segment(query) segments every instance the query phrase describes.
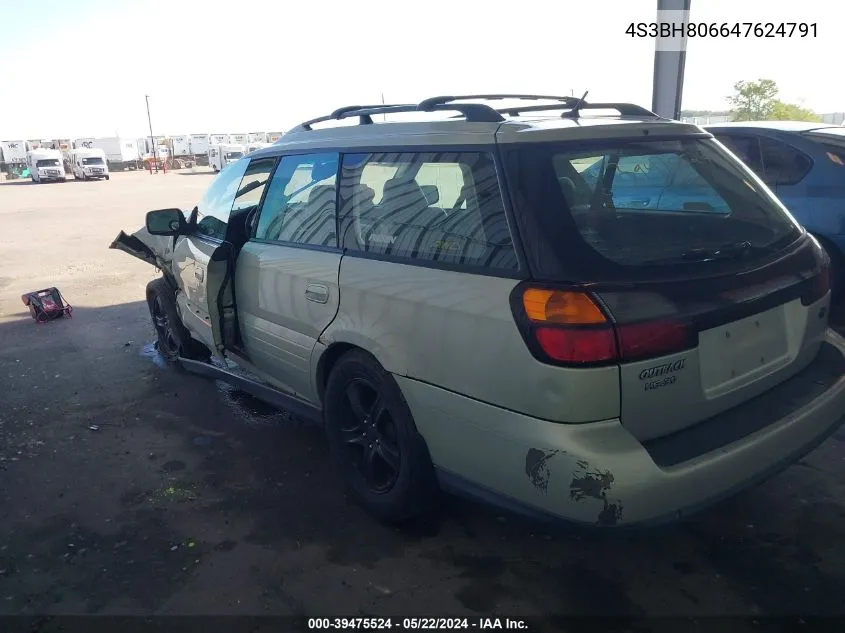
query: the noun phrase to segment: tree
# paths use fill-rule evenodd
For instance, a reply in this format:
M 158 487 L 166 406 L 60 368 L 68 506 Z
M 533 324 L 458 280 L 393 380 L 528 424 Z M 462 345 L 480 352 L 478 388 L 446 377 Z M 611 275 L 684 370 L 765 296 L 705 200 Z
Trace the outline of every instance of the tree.
M 768 120 L 773 110 L 778 92 L 777 84 L 771 79 L 761 79 L 757 81 L 739 81 L 734 84 L 734 95 L 727 98 L 732 107 L 731 114 L 734 121 L 762 120 Z
M 797 104 L 786 103 L 775 99 L 769 119 L 772 120 L 783 120 L 800 121 L 821 122 L 823 118 L 810 109 Z

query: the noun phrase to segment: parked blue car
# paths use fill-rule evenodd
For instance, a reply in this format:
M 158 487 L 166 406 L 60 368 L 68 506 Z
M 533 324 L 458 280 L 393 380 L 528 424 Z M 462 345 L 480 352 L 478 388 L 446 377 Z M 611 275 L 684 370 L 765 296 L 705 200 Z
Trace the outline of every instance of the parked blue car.
M 612 184 L 611 195 L 614 207 L 620 211 L 631 212 L 642 211 L 653 212 L 657 211 L 678 212 L 683 211 L 728 214 L 732 211 L 727 204 L 692 166 L 689 162 L 676 153 L 661 153 L 623 156 L 619 158 Z M 596 182 L 606 167 L 600 159 L 580 173 L 591 189 L 595 189 Z
M 841 299 L 845 272 L 845 127 L 802 122 L 765 121 L 761 122 L 739 122 L 705 126 L 707 130 L 750 167 L 763 180 L 804 227 L 816 237 L 829 253 L 831 260 L 831 284 L 835 294 Z

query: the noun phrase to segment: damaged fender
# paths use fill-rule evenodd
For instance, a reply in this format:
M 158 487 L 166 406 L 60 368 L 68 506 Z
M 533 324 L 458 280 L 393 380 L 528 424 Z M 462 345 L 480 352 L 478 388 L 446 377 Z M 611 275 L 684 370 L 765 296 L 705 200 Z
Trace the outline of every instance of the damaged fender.
M 163 270 L 167 271 L 172 260 L 174 238 L 167 236 L 159 236 L 150 234 L 144 226 L 130 235 L 123 231 L 120 232 L 108 248 L 122 251 Z

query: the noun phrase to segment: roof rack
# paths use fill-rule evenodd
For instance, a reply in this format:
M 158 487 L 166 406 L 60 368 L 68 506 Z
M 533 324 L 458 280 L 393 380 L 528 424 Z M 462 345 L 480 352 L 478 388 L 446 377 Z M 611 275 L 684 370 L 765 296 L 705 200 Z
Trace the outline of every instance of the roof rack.
M 361 125 L 373 124 L 372 115 L 380 115 L 413 112 L 456 111 L 469 122 L 487 122 L 496 123 L 505 121 L 503 114 L 515 116 L 523 112 L 550 110 L 564 110 L 561 116 L 576 118 L 581 109 L 615 109 L 623 116 L 634 116 L 659 117 L 654 113 L 640 106 L 627 103 L 586 103 L 582 97 L 516 94 L 480 94 L 478 95 L 440 96 L 428 98 L 418 104 L 362 105 L 345 106 L 337 109 L 330 114 L 306 121 L 293 128 L 288 132 L 312 131 L 314 124 L 357 116 Z M 517 99 L 529 101 L 549 100 L 558 102 L 553 104 L 516 106 L 498 109 L 482 103 L 456 103 L 461 101 L 474 100 L 503 100 L 506 99 Z
M 490 106 L 475 103 L 461 104 L 441 103 L 443 104 L 430 104 L 423 108 L 421 104 L 402 104 L 380 105 L 350 106 L 341 107 L 328 115 L 306 121 L 293 128 L 290 132 L 310 131 L 314 124 L 332 120 L 339 120 L 355 116 L 359 117 L 359 124 L 372 124 L 372 115 L 378 115 L 411 112 L 456 111 L 463 115 L 467 121 L 476 122 L 501 122 L 506 120 Z

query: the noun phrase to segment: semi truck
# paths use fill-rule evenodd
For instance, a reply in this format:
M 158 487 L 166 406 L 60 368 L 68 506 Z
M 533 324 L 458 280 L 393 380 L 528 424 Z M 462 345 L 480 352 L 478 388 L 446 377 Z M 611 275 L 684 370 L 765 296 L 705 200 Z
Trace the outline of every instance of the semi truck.
M 136 140 L 119 137 L 108 137 L 104 138 L 85 138 L 74 140 L 73 149 L 100 149 L 104 152 L 109 170 L 113 171 L 129 169 L 133 170 L 141 168 L 141 158 L 138 145 Z

